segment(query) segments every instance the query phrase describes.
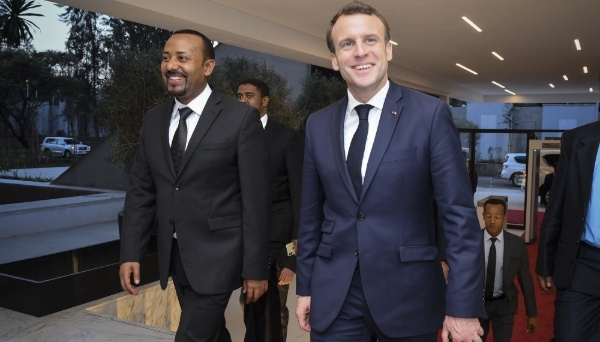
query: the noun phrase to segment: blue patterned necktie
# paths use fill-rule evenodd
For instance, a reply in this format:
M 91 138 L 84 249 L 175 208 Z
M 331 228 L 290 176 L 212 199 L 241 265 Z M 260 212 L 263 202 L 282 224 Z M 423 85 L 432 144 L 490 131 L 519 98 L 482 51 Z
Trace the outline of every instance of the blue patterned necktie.
M 177 176 L 179 174 L 180 168 L 185 150 L 187 142 L 187 136 L 188 134 L 186 120 L 194 111 L 188 107 L 180 107 L 179 110 L 180 117 L 179 124 L 174 134 L 171 145 L 171 151 L 175 172 Z
M 355 107 L 355 109 L 359 117 L 359 125 L 353 137 L 348 151 L 347 160 L 347 165 L 351 180 L 355 190 L 358 199 L 360 199 L 362 188 L 362 175 L 361 170 L 364 153 L 368 132 L 368 115 L 370 110 L 374 106 L 362 104 Z

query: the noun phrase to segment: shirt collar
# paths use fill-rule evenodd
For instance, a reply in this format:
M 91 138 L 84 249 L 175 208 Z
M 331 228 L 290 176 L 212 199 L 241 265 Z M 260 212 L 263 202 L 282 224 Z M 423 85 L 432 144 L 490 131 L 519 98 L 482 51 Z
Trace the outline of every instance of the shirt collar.
M 184 107 L 188 107 L 192 109 L 196 113 L 199 115 L 201 114 L 212 92 L 211 87 L 207 84 L 205 88 L 201 94 L 200 94 L 186 105 L 182 103 L 175 98 L 175 109 L 172 114 L 174 118 L 178 113 L 179 108 Z
M 266 127 L 268 119 L 268 115 L 266 112 L 265 115 L 263 115 L 260 119 L 262 123 L 264 129 Z
M 484 227 L 484 241 L 489 241 L 492 237 Z M 497 242 L 501 242 L 503 241 L 503 237 L 504 231 L 503 229 L 496 237 L 497 238 Z
M 385 102 L 389 88 L 389 81 L 388 79 L 383 88 L 369 100 L 366 104 L 372 105 L 372 106 L 381 110 Z M 354 98 L 354 96 L 347 89 L 348 97 L 348 104 L 347 108 L 350 113 L 357 106 L 363 104 Z

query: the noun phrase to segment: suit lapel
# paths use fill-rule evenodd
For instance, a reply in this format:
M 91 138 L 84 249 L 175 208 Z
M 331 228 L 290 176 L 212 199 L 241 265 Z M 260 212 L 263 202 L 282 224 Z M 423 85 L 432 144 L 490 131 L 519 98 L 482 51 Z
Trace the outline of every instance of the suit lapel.
M 402 97 L 401 87 L 390 81 L 390 85 L 382 111 L 376 135 L 368 162 L 363 184 L 361 198 L 363 198 L 370 185 L 384 155 L 395 131 L 403 106 L 399 101 Z
M 341 177 L 347 189 L 357 204 L 358 200 L 348 171 L 345 155 L 344 142 L 344 120 L 348 102 L 348 97 L 346 96 L 339 104 L 332 116 L 331 132 L 333 151 L 334 149 L 334 157 Z
M 180 174 L 191 158 L 202 139 L 222 109 L 220 104 L 222 95 L 216 91 L 213 90 L 205 106 L 198 122 L 189 142 L 183 157 L 182 163 L 180 169 Z
M 583 147 L 579 148 L 577 151 L 577 156 L 579 164 L 580 179 L 580 183 L 582 187 L 583 203 L 586 203 L 584 210 L 585 215 L 587 215 L 587 203 L 589 203 L 591 192 L 593 178 L 594 166 L 600 140 L 600 138 L 592 136 L 588 136 L 582 140 Z
M 173 162 L 172 156 L 170 148 L 169 133 L 169 129 L 172 115 L 175 103 L 175 101 L 171 99 L 168 106 L 169 112 L 161 118 L 160 125 L 160 134 L 161 144 L 168 167 L 173 176 L 176 177 Z
M 273 123 L 272 119 L 268 119 L 265 128 L 265 138 L 267 142 L 268 145 L 270 145 L 277 134 L 276 127 L 277 126 Z

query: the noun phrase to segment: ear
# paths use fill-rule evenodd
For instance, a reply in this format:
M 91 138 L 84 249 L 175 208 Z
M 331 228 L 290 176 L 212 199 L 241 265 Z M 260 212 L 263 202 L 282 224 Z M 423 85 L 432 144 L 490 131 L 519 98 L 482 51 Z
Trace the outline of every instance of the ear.
M 393 52 L 393 46 L 391 42 L 392 41 L 388 41 L 386 48 L 387 60 L 390 61 L 392 60 Z
M 215 66 L 215 60 L 211 59 L 208 59 L 208 60 L 204 62 L 204 73 L 206 77 L 210 76 L 214 70 Z
M 332 62 L 332 66 L 335 71 L 339 71 L 340 69 L 335 53 L 330 53 L 330 57 Z
M 264 96 L 262 99 L 262 105 L 263 107 L 267 107 L 270 99 L 268 96 Z

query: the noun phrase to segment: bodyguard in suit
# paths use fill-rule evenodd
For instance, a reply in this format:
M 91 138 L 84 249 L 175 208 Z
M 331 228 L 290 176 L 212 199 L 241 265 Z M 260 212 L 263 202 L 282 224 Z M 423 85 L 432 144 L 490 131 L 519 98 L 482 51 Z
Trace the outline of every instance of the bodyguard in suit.
M 270 274 L 267 295 L 263 296 L 258 302 L 244 306 L 244 316 L 247 329 L 245 341 L 268 342 L 285 341 L 287 334 L 287 328 L 289 317 L 289 311 L 286 305 L 289 284 L 293 279 L 296 268 L 296 257 L 287 255 L 285 246 L 297 238 L 300 204 L 300 199 L 304 142 L 300 133 L 276 121 L 267 114 L 270 93 L 268 85 L 260 79 L 246 79 L 239 84 L 237 99 L 242 102 L 257 108 L 261 116 L 261 121 L 265 130 L 265 135 L 268 146 L 270 165 L 272 204 L 272 216 L 270 230 Z
M 150 237 L 150 228 L 154 217 L 158 219 L 157 241 L 160 285 L 164 289 L 171 274 L 182 310 L 175 341 L 231 341 L 224 320 L 224 312 L 233 290 L 243 285 L 248 301 L 255 301 L 266 291 L 268 274 L 268 229 L 270 222 L 270 193 L 264 190 L 270 187 L 268 154 L 257 110 L 224 96 L 206 85 L 215 65 L 213 44 L 201 33 L 190 30 L 176 31 L 165 45 L 161 67 L 162 74 L 168 91 L 174 98 L 149 110 L 145 115 L 139 141 L 139 146 L 131 172 L 131 186 L 126 195 L 121 246 L 121 261 L 120 276 L 122 288 L 135 296 L 140 277 L 139 262 Z
M 544 291 L 553 292 L 553 282 L 558 290 L 555 302 L 554 333 L 556 341 L 600 341 L 600 279 L 600 154 L 599 150 L 600 136 L 600 122 L 594 122 L 563 133 L 561 145 L 560 165 L 557 169 L 553 182 L 552 190 L 541 227 L 541 233 L 536 268 L 539 285 Z
M 380 341 L 436 341 L 439 329 L 443 327 L 442 335 L 446 342 L 450 333 L 454 341 L 479 341 L 483 332 L 477 319 L 486 317 L 483 305 L 483 252 L 481 234 L 473 204 L 471 187 L 465 168 L 457 130 L 453 124 L 448 106 L 435 98 L 397 85 L 387 78 L 388 62 L 393 58 L 389 27 L 385 19 L 372 6 L 354 1 L 335 15 L 327 34 L 333 68 L 340 71 L 348 86 L 348 95 L 343 99 L 311 115 L 307 121 L 297 264 L 297 315 L 301 328 L 311 332 L 311 341 L 370 341 L 373 334 Z M 447 261 L 451 270 L 446 287 L 436 244 L 433 208 L 434 199 L 437 204 L 440 223 L 447 241 Z
M 517 278 L 523 295 L 528 319 L 527 324 L 527 332 L 534 333 L 538 327 L 536 302 L 532 276 L 530 272 L 528 255 L 524 239 L 502 230 L 506 216 L 506 204 L 503 200 L 496 198 L 491 198 L 484 203 L 484 210 L 482 214 L 486 228 L 482 230 L 485 256 L 486 279 L 484 293 L 486 311 L 488 318 L 480 320 L 484 333 L 482 340 L 485 341 L 489 332 L 490 322 L 493 329 L 494 342 L 510 342 L 513 330 L 514 316 L 517 312 L 518 300 L 518 291 L 513 280 Z

